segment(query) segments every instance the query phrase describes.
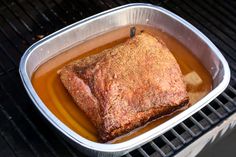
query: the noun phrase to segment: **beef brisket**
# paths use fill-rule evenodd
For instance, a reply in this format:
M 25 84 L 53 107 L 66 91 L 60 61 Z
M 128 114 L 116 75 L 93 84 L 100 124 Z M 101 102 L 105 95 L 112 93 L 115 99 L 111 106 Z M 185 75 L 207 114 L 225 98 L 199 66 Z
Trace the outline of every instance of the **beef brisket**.
M 187 105 L 189 100 L 180 67 L 172 54 L 161 40 L 152 36 L 147 33 L 142 33 L 110 49 L 107 49 L 98 54 L 83 58 L 69 64 L 62 68 L 59 73 L 62 82 L 76 103 L 86 114 L 98 130 L 101 141 L 105 142 L 111 140 L 140 126 L 143 125 L 149 121 L 164 115 L 172 113 L 176 110 Z

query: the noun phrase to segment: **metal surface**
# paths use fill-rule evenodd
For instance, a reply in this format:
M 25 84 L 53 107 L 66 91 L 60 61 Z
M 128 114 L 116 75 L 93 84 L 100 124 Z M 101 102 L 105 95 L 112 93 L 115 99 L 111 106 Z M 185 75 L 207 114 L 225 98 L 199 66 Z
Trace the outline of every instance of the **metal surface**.
M 132 150 L 148 142 L 156 137 L 161 135 L 163 141 L 168 142 L 168 139 L 162 134 L 199 110 L 203 107 L 223 91 L 229 83 L 230 73 L 228 65 L 224 58 L 219 51 L 210 40 L 194 27 L 183 19 L 172 13 L 162 8 L 155 6 L 144 4 L 130 4 L 104 12 L 68 26 L 48 36 L 31 46 L 22 57 L 20 65 L 20 72 L 23 83 L 29 95 L 42 114 L 64 135 L 73 141 L 77 148 L 87 154 L 106 155 L 120 155 Z M 175 37 L 190 49 L 201 61 L 201 62 L 211 74 L 213 79 L 213 90 L 206 96 L 198 102 L 189 108 L 173 118 L 153 129 L 139 136 L 122 143 L 116 144 L 103 144 L 90 141 L 82 137 L 66 126 L 50 112 L 37 95 L 32 85 L 30 80 L 33 73 L 36 68 L 46 61 L 62 52 L 66 49 L 75 45 L 76 44 L 84 42 L 89 39 L 121 27 L 135 24 L 152 26 L 160 29 Z M 181 126 L 188 131 L 193 137 L 195 133 L 190 130 L 183 122 Z M 141 154 L 145 155 L 145 151 L 141 148 L 137 149 Z M 171 149 L 175 149 L 174 145 L 170 143 L 169 146 Z M 193 121 L 198 125 L 197 121 Z M 211 107 L 210 109 L 214 111 Z
M 22 55 L 29 46 L 46 35 L 62 28 L 72 23 L 111 8 L 131 2 L 137 2 L 133 0 L 116 0 L 112 1 L 102 0 L 91 0 L 87 1 L 81 0 L 44 0 L 36 0 L 32 1 L 26 0 L 0 0 L 0 99 L 0 156 L 15 157 L 30 157 L 34 156 L 41 157 L 76 157 L 85 156 L 83 153 L 75 149 L 71 144 L 64 140 L 50 127 L 49 123 L 35 107 L 25 91 L 20 79 L 18 72 L 18 66 Z M 163 1 L 143 0 L 143 1 L 164 7 L 182 17 L 203 32 L 220 50 L 230 65 L 231 71 L 231 81 L 226 90 L 209 104 L 198 112 L 193 115 L 193 119 L 189 118 L 183 122 L 187 128 L 185 130 L 180 124 L 163 134 L 168 140 L 164 141 L 159 137 L 127 154 L 126 156 L 140 156 L 167 157 L 176 155 L 190 150 L 189 146 L 196 141 L 204 139 L 204 135 L 216 128 L 227 119 L 227 121 L 232 121 L 230 126 L 223 126 L 227 129 L 236 125 L 236 122 L 232 120 L 232 116 L 236 111 L 236 81 L 236 42 L 235 38 L 236 34 L 236 9 L 235 11 L 236 3 L 231 0 L 207 0 L 203 1 L 191 0 L 179 0 Z M 214 138 L 219 138 L 223 132 L 214 132 Z M 174 150 L 170 146 L 171 144 L 175 146 Z M 213 107 L 214 110 L 210 110 L 209 106 Z
M 217 125 L 217 127 L 215 127 L 202 136 L 202 138 L 197 139 L 186 148 L 176 155 L 176 157 L 182 157 L 197 156 L 198 153 L 205 147 L 209 146 L 216 138 L 217 136 L 218 140 L 226 131 L 230 132 L 234 126 L 236 121 L 236 113 L 235 113 L 230 117 L 226 118 L 223 122 Z M 228 155 L 225 156 L 231 155 L 229 156 L 234 156 L 231 152 L 227 152 Z M 213 156 L 210 154 L 205 154 L 205 156 Z M 215 152 L 219 150 L 214 150 Z M 226 153 L 225 151 L 224 154 Z

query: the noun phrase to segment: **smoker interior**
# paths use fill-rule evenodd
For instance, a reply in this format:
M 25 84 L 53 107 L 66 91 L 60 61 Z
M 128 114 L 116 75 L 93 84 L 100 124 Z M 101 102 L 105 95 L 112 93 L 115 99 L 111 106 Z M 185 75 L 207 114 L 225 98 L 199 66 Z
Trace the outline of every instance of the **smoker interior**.
M 22 84 L 18 73 L 18 69 L 20 58 L 28 47 L 38 40 L 55 31 L 77 21 L 105 10 L 125 4 L 133 2 L 146 2 L 161 6 L 175 13 L 191 23 L 201 31 L 218 47 L 225 57 L 229 64 L 231 69 L 231 81 L 226 90 L 209 104 L 198 112 L 164 134 L 158 137 L 152 141 L 129 153 L 125 156 L 171 156 L 176 154 L 211 130 L 235 112 L 236 108 L 236 44 L 236 29 L 235 24 L 236 8 L 236 2 L 228 0 L 211 0 L 201 1 L 187 0 L 157 1 L 150 0 L 146 1 L 117 0 L 113 1 L 103 0 L 96 1 L 92 0 L 87 1 L 83 0 L 72 0 L 68 1 L 62 0 L 37 0 L 33 1 L 27 0 L 0 0 L 0 101 L 0 156 L 63 156 L 81 156 L 82 154 L 56 133 L 50 125 L 33 105 Z

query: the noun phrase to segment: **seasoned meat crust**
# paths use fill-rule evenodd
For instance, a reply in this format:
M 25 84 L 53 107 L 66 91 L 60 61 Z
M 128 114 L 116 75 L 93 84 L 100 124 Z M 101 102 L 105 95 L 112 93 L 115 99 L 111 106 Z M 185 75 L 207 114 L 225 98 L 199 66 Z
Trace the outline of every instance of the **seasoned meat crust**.
M 59 71 L 60 79 L 76 103 L 86 114 L 98 130 L 100 141 L 106 142 L 111 140 L 140 126 L 145 124 L 149 121 L 164 115 L 172 113 L 176 110 L 182 108 L 188 104 L 189 100 L 186 90 L 181 71 L 174 57 L 163 42 L 159 39 L 152 36 L 146 33 L 141 33 L 121 44 L 109 49 L 107 49 L 98 54 L 87 57 L 68 64 Z

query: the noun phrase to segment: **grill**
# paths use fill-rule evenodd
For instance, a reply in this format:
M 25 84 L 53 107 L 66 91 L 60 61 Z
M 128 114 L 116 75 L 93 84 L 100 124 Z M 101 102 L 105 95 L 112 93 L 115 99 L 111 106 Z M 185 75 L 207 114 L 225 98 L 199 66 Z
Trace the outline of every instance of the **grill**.
M 36 41 L 53 32 L 65 26 L 89 16 L 114 7 L 128 3 L 138 1 L 126 0 L 117 0 L 113 1 L 103 0 L 96 1 L 92 0 L 87 1 L 83 0 L 72 0 L 68 1 L 62 0 L 37 0 L 33 1 L 27 0 L 0 0 L 0 102 L 0 156 L 18 157 L 37 156 L 41 157 L 48 156 L 64 157 L 67 156 L 81 156 L 82 154 L 61 138 L 59 134 L 54 133 L 53 129 L 50 125 L 40 114 L 34 106 L 25 91 L 20 79 L 18 72 L 18 67 L 21 56 L 28 47 Z M 144 1 L 142 0 L 138 2 L 146 2 L 161 6 L 170 10 L 190 22 L 205 34 L 221 51 L 229 63 L 232 72 L 231 81 L 226 90 L 209 104 L 198 112 L 164 134 L 150 142 L 131 152 L 125 155 L 126 157 L 137 156 L 158 156 L 163 157 L 181 154 L 185 150 L 197 143 L 204 136 L 211 134 L 211 136 L 207 142 L 211 142 L 217 137 L 223 135 L 228 128 L 233 128 L 236 122 L 232 115 L 236 113 L 236 37 L 236 12 L 234 8 L 236 7 L 236 2 L 228 0 L 208 0 L 204 1 L 184 0 L 160 1 Z

